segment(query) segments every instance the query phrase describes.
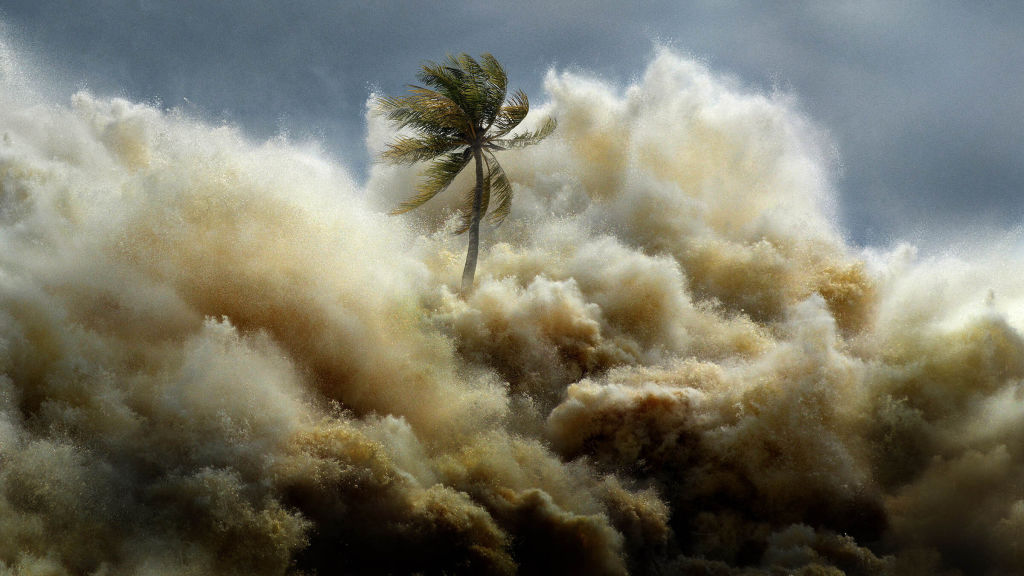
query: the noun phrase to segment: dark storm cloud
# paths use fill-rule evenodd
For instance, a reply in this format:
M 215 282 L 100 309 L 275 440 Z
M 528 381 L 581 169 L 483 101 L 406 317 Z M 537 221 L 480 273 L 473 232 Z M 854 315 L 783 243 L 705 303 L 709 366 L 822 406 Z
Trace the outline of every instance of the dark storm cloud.
M 523 2 L 514 6 L 456 2 L 382 2 L 371 4 L 319 1 L 290 3 L 117 1 L 82 3 L 16 0 L 1 7 L 16 37 L 49 64 L 61 68 L 67 91 L 84 84 L 92 90 L 182 107 L 211 119 L 236 123 L 260 138 L 285 130 L 294 138 L 314 137 L 360 176 L 370 161 L 362 146 L 364 105 L 371 90 L 399 93 L 423 60 L 441 58 L 447 51 L 494 52 L 507 66 L 513 83 L 539 98 L 542 75 L 551 66 L 582 69 L 625 87 L 645 66 L 657 42 L 693 55 L 757 88 L 793 93 L 802 108 L 837 144 L 840 162 L 841 213 L 849 236 L 859 243 L 885 243 L 904 234 L 899 230 L 985 224 L 1009 228 L 1022 216 L 1024 99 L 1024 73 L 1018 59 L 1024 51 L 1024 9 L 1013 3 L 974 5 L 903 3 L 825 3 L 651 2 L 638 9 L 615 2 Z
M 794 93 L 810 116 L 826 128 L 839 147 L 843 169 L 840 185 L 847 228 L 856 241 L 881 243 L 907 226 L 930 226 L 935 231 L 951 226 L 985 223 L 1002 227 L 1016 225 L 1022 213 L 1019 195 L 1024 186 L 1020 160 L 1024 155 L 1024 141 L 1018 136 L 1024 126 L 1024 102 L 1018 97 L 1024 87 L 1019 55 L 1024 52 L 1024 40 L 1018 32 L 1024 19 L 1024 9 L 1008 4 L 926 6 L 919 3 L 809 3 L 799 8 L 765 10 L 736 24 L 734 12 L 722 10 L 704 34 L 680 36 L 695 39 L 693 50 L 711 55 L 712 64 L 755 82 L 778 82 L 785 91 Z

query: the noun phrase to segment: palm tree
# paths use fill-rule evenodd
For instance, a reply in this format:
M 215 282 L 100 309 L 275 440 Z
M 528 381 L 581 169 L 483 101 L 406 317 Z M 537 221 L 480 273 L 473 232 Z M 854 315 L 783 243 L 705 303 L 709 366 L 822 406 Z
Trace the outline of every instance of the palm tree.
M 556 126 L 554 119 L 548 119 L 538 130 L 509 135 L 528 114 L 529 104 L 526 94 L 518 89 L 506 103 L 507 79 L 504 69 L 491 54 L 483 54 L 479 63 L 467 54 L 449 55 L 444 63 L 426 62 L 417 76 L 423 86 L 409 85 L 409 95 L 402 97 L 381 97 L 376 100 L 377 111 L 400 128 L 411 128 L 413 135 L 401 135 L 388 145 L 381 158 L 389 163 L 402 164 L 430 161 L 414 196 L 402 203 L 391 214 L 401 214 L 420 206 L 447 188 L 473 158 L 475 162 L 476 179 L 474 188 L 459 209 L 462 222 L 456 233 L 470 232 L 461 290 L 465 296 L 472 289 L 478 253 L 480 219 L 486 215 L 492 225 L 499 226 L 510 212 L 513 189 L 504 171 L 494 156 L 494 152 L 535 144 L 552 133 Z

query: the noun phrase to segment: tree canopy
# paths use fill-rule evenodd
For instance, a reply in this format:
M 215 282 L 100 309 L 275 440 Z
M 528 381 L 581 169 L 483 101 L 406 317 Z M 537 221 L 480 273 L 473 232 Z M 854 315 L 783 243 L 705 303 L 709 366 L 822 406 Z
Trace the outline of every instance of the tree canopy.
M 479 220 L 485 216 L 493 225 L 500 225 L 510 212 L 514 188 L 493 153 L 538 143 L 554 131 L 557 122 L 549 117 L 537 130 L 513 133 L 529 113 L 529 102 L 526 94 L 519 89 L 507 98 L 507 74 L 500 64 L 491 54 L 483 54 L 479 61 L 466 54 L 448 56 L 444 62 L 426 62 L 418 74 L 419 85 L 410 85 L 407 96 L 381 97 L 376 100 L 376 109 L 400 129 L 408 130 L 388 144 L 381 157 L 384 161 L 397 164 L 429 162 L 413 196 L 399 205 L 391 214 L 401 214 L 418 207 L 449 187 L 461 171 L 474 159 L 476 164 L 476 183 L 459 208 L 462 221 L 456 233 L 470 232 L 466 268 L 463 275 L 463 292 L 471 288 L 475 269 L 479 238 Z

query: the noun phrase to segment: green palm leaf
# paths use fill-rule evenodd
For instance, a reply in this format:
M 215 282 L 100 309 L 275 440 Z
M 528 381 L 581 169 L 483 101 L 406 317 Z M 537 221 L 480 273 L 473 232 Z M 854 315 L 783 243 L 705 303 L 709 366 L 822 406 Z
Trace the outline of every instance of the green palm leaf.
M 464 143 L 444 136 L 427 135 L 419 137 L 405 136 L 398 136 L 394 142 L 388 144 L 385 150 L 381 155 L 381 159 L 393 164 L 410 164 L 430 160 L 465 144 Z
M 488 173 L 489 194 L 498 203 L 495 208 L 487 217 L 492 225 L 499 226 L 510 213 L 513 194 L 513 189 L 502 167 L 490 152 L 485 157 Z M 481 215 L 487 214 L 482 208 Z
M 468 111 L 465 91 L 463 85 L 464 74 L 458 68 L 434 63 L 426 63 L 417 77 L 421 83 L 445 96 L 454 102 L 464 111 Z
M 459 226 L 452 232 L 456 235 L 460 235 L 465 233 L 472 227 L 473 221 L 473 201 L 475 192 L 475 188 L 469 188 L 464 196 L 462 203 L 456 211 L 459 219 Z M 486 178 L 485 179 L 481 197 L 481 203 L 480 214 L 484 214 L 490 199 L 489 188 Z
M 481 56 L 481 68 L 487 75 L 493 84 L 504 94 L 507 89 L 507 76 L 505 71 L 498 61 L 490 53 L 486 53 Z
M 504 70 L 493 56 L 485 53 L 481 58 L 481 62 L 477 63 L 470 58 L 472 69 L 481 79 L 486 79 L 482 85 L 483 93 L 482 112 L 482 124 L 485 131 L 493 125 L 500 112 L 507 93 L 507 77 Z
M 460 152 L 446 154 L 429 165 L 425 172 L 426 177 L 417 188 L 417 194 L 411 198 L 401 203 L 399 207 L 392 211 L 391 214 L 401 214 L 421 206 L 439 193 L 448 188 L 454 179 L 468 163 L 472 155 Z
M 508 104 L 502 107 L 494 125 L 494 132 L 491 138 L 499 138 L 506 135 L 512 130 L 519 125 L 529 112 L 529 103 L 526 94 L 519 89 L 510 99 Z
M 475 188 L 467 191 L 462 204 L 458 210 L 460 221 L 459 227 L 455 229 L 454 234 L 460 235 L 468 231 L 472 224 L 473 220 L 473 204 L 475 192 Z M 484 177 L 482 184 L 480 207 L 478 214 L 482 216 L 486 214 L 489 208 L 493 182 L 493 173 L 488 169 Z
M 539 130 L 524 132 L 510 138 L 494 139 L 489 142 L 500 149 L 512 149 L 521 148 L 538 143 L 552 133 L 557 128 L 557 122 L 552 118 L 548 118 Z
M 398 98 L 382 98 L 378 100 L 378 112 L 383 114 L 399 128 L 410 127 L 416 131 L 425 134 L 445 135 L 450 137 L 459 135 L 472 125 L 472 121 L 458 105 L 445 96 L 433 91 L 411 85 L 410 96 Z
M 517 91 L 507 100 L 507 74 L 492 54 L 483 54 L 479 61 L 466 54 L 450 55 L 443 62 L 425 62 L 417 76 L 421 84 L 410 86 L 409 94 L 403 97 L 379 97 L 376 101 L 376 112 L 385 116 L 400 129 L 410 128 L 415 134 L 398 136 L 381 155 L 382 160 L 399 165 L 431 160 L 413 197 L 402 203 L 392 214 L 400 214 L 418 207 L 449 187 L 471 158 L 475 158 L 477 173 L 475 186 L 468 192 L 458 210 L 461 221 L 455 233 L 471 232 L 463 280 L 463 293 L 472 287 L 478 249 L 480 220 L 485 217 L 495 226 L 500 225 L 510 213 L 513 191 L 510 181 L 494 155 L 494 151 L 522 147 L 537 143 L 552 133 L 557 125 L 549 119 L 539 129 L 509 136 L 526 117 L 529 111 L 529 102 L 525 92 Z

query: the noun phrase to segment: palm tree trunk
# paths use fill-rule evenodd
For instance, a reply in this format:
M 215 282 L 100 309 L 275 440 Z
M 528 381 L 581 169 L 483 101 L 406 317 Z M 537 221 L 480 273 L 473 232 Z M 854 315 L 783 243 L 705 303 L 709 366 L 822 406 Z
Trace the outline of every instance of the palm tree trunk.
M 467 257 L 462 278 L 461 294 L 466 297 L 472 291 L 478 254 L 480 214 L 482 201 L 483 181 L 483 167 L 482 154 L 479 147 L 473 147 L 476 169 L 476 181 L 469 234 Z

